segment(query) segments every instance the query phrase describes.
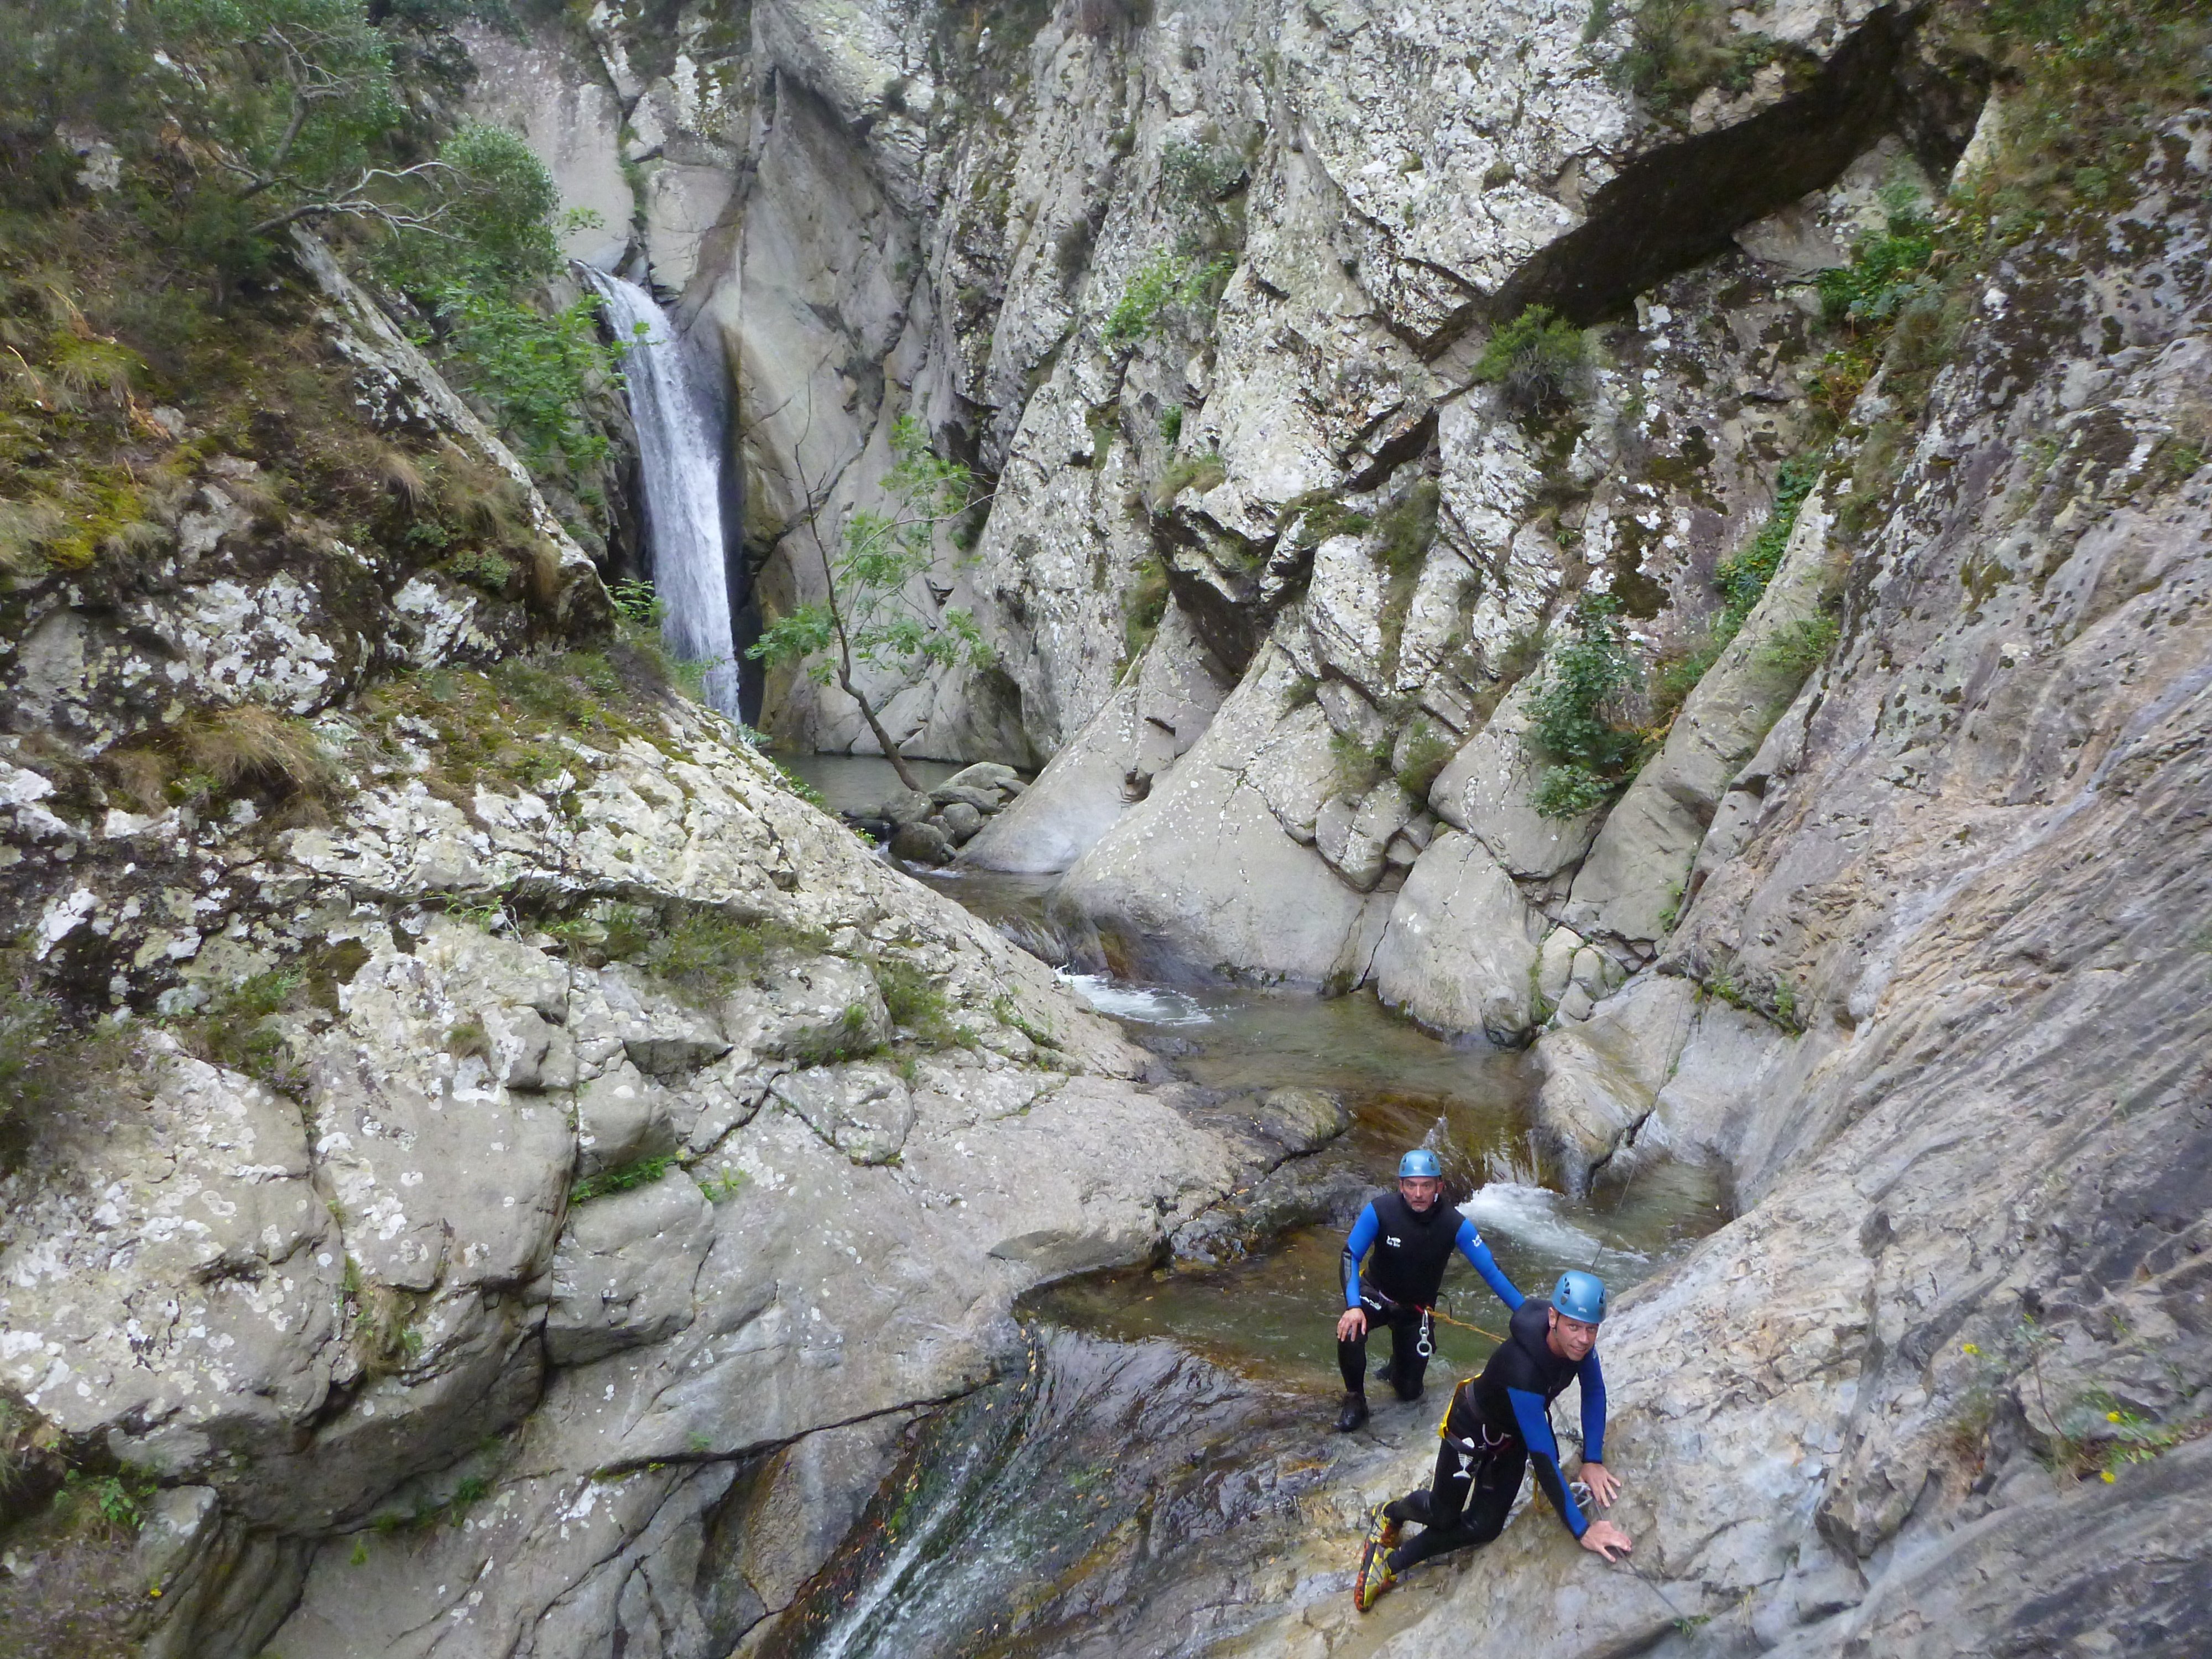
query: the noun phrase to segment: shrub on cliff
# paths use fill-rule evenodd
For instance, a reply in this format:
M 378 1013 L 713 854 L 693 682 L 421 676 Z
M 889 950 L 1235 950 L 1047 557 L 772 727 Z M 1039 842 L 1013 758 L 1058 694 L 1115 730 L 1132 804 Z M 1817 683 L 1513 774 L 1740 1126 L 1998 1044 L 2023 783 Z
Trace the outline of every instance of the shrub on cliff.
M 1524 742 L 1529 761 L 1540 769 L 1531 803 L 1541 816 L 1573 817 L 1602 805 L 1628 781 L 1647 750 L 1647 738 L 1629 717 L 1630 706 L 1641 685 L 1641 676 L 1619 620 L 1619 602 L 1609 595 L 1584 594 L 1577 604 L 1571 636 L 1549 656 L 1542 684 L 1530 704 L 1532 722 Z
M 1499 386 L 1507 405 L 1523 419 L 1548 420 L 1565 413 L 1587 389 L 1592 362 L 1589 345 L 1580 331 L 1542 305 L 1530 306 L 1492 334 L 1474 370 L 1475 380 Z

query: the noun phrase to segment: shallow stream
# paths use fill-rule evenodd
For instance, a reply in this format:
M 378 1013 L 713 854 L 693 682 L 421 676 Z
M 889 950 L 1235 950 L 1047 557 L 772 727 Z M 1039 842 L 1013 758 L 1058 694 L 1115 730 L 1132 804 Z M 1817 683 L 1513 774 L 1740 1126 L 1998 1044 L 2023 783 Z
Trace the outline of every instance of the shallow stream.
M 954 1655 L 1196 1652 L 1257 1614 L 1261 1564 L 1302 1525 L 1300 1504 L 1366 1437 L 1328 1432 L 1340 1384 L 1333 1337 L 1345 1216 L 1288 1233 L 1229 1265 L 1105 1273 L 1048 1287 L 1020 1310 L 1028 1346 L 996 1383 L 931 1419 L 850 1550 L 769 1650 L 830 1659 L 951 1659 Z M 1617 1292 L 1676 1258 L 1725 1219 L 1720 1192 L 1695 1168 L 1662 1164 L 1588 1202 L 1546 1182 L 1529 1128 L 1531 1072 L 1525 1054 L 1430 1038 L 1362 994 L 1333 999 L 1240 988 L 1166 988 L 1069 974 L 1071 988 L 1194 1083 L 1229 1093 L 1302 1085 L 1333 1091 L 1351 1109 L 1352 1130 L 1316 1158 L 1351 1163 L 1379 1188 L 1407 1146 L 1431 1146 L 1509 1277 L 1533 1291 L 1568 1267 L 1595 1268 Z M 1048 959 L 1042 878 L 919 869 L 913 873 Z M 1400 1407 L 1376 1389 L 1376 1434 L 1390 1439 L 1431 1417 L 1449 1382 L 1479 1367 L 1492 1343 L 1474 1331 L 1439 1326 L 1428 1401 Z M 819 757 L 794 766 L 837 806 L 864 811 L 897 786 L 884 762 Z M 1502 1331 L 1504 1311 L 1463 1262 L 1447 1273 L 1445 1310 L 1471 1324 Z

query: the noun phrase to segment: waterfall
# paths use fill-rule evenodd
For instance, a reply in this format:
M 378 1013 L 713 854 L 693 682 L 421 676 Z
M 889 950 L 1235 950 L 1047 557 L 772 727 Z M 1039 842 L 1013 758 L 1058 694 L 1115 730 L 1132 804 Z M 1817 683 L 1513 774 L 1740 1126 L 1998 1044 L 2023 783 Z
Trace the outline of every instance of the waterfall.
M 650 575 L 665 609 L 662 635 L 678 659 L 707 664 L 704 695 L 712 707 L 734 717 L 739 714 L 739 682 L 732 624 L 732 596 L 723 521 L 721 475 L 726 422 L 720 378 L 685 340 L 647 289 L 586 266 L 590 283 L 603 298 L 612 331 L 621 346 L 630 410 L 639 439 Z

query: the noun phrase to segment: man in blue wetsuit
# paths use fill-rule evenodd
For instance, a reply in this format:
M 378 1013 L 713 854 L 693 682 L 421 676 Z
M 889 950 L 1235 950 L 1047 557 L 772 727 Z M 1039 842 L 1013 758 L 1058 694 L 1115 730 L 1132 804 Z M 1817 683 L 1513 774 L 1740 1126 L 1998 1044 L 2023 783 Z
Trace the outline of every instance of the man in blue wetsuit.
M 1606 1391 L 1595 1346 L 1607 1304 L 1603 1284 L 1588 1273 L 1569 1272 L 1560 1277 L 1549 1305 L 1528 1300 L 1514 1312 L 1509 1339 L 1495 1350 L 1481 1374 L 1460 1384 L 1437 1432 L 1442 1442 L 1431 1485 L 1377 1510 L 1354 1581 L 1355 1604 L 1364 1613 L 1411 1566 L 1446 1552 L 1488 1543 L 1502 1531 L 1527 1468 L 1533 1463 L 1539 1487 L 1583 1547 L 1613 1562 L 1631 1551 L 1631 1539 L 1610 1522 L 1588 1516 L 1564 1479 L 1549 1405 L 1571 1379 L 1579 1382 L 1583 1448 L 1580 1480 L 1597 1506 L 1609 1506 L 1619 1494 L 1619 1482 L 1602 1464 Z M 1401 1547 L 1396 1541 L 1405 1522 L 1418 1522 L 1425 1529 Z
M 1401 1158 L 1396 1191 L 1380 1194 L 1363 1209 L 1348 1237 L 1342 1261 L 1346 1309 L 1337 1325 L 1340 1368 L 1347 1390 L 1336 1425 L 1340 1431 L 1356 1431 L 1370 1416 L 1364 1394 L 1367 1334 L 1371 1322 L 1386 1323 L 1392 1334 L 1392 1354 L 1388 1374 L 1401 1401 L 1419 1399 L 1432 1335 L 1431 1316 L 1448 1261 L 1455 1249 L 1465 1255 L 1510 1309 L 1519 1309 L 1524 1299 L 1500 1269 L 1471 1222 L 1442 1200 L 1442 1168 L 1433 1152 L 1416 1148 Z

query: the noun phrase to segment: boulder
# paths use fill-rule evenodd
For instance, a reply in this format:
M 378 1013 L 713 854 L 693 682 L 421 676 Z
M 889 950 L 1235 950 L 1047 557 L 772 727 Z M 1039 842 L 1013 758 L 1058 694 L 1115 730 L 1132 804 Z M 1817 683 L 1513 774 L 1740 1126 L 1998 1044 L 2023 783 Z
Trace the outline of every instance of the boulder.
M 890 850 L 894 856 L 911 863 L 940 864 L 951 861 L 951 842 L 942 828 L 933 822 L 909 821 L 899 824 L 891 839 Z
M 1003 799 L 1009 799 L 1024 793 L 1025 785 L 1014 768 L 994 763 L 984 762 L 966 767 L 949 778 L 941 787 L 945 789 L 973 789 L 994 794 Z
M 1535 1019 L 1529 991 L 1537 959 L 1536 921 L 1512 883 L 1477 840 L 1457 830 L 1446 830 L 1422 851 L 1396 900 L 1373 964 L 1382 1000 L 1433 1030 L 1456 1034 L 1480 1033 L 1501 1044 L 1524 1042 Z
M 930 799 L 941 810 L 957 805 L 963 805 L 981 816 L 997 812 L 1001 798 L 996 791 L 980 787 L 943 786 L 930 792 Z
M 1592 1169 L 1613 1155 L 1624 1135 L 1647 1117 L 1689 1035 L 1698 988 L 1683 979 L 1652 975 L 1597 1006 L 1578 984 L 1570 987 L 1559 1012 L 1572 1022 L 1547 1031 L 1536 1050 L 1543 1077 L 1534 1110 L 1538 1127 L 1559 1154 L 1571 1191 L 1585 1188 Z
M 927 821 L 935 811 L 937 804 L 930 795 L 916 791 L 902 791 L 887 799 L 879 809 L 877 816 L 897 828 Z
M 956 800 L 944 807 L 941 817 L 945 831 L 955 844 L 963 843 L 974 836 L 983 826 L 986 816 L 978 807 L 967 802 Z
M 1260 1100 L 1252 1119 L 1261 1133 L 1294 1155 L 1311 1152 L 1346 1131 L 1351 1126 L 1351 1115 L 1340 1097 L 1326 1091 L 1305 1086 L 1272 1090 Z
M 1539 677 L 1532 676 L 1510 690 L 1483 726 L 1461 747 L 1431 784 L 1428 802 L 1443 820 L 1479 839 L 1504 869 L 1519 880 L 1547 881 L 1573 869 L 1587 853 L 1605 817 L 1598 810 L 1569 820 L 1543 817 L 1529 801 L 1540 772 L 1527 757 L 1523 740 L 1530 723 L 1528 708 Z
M 1094 934 L 1106 959 L 1122 970 L 1167 977 L 1218 970 L 1310 984 L 1362 978 L 1373 944 L 1365 923 L 1368 901 L 1342 883 L 1316 851 L 1292 840 L 1245 769 L 1244 757 L 1265 747 L 1286 720 L 1303 721 L 1310 709 L 1284 709 L 1297 678 L 1287 657 L 1272 647 L 1260 656 L 1196 746 L 1068 871 L 1049 896 L 1050 913 L 1075 935 Z

